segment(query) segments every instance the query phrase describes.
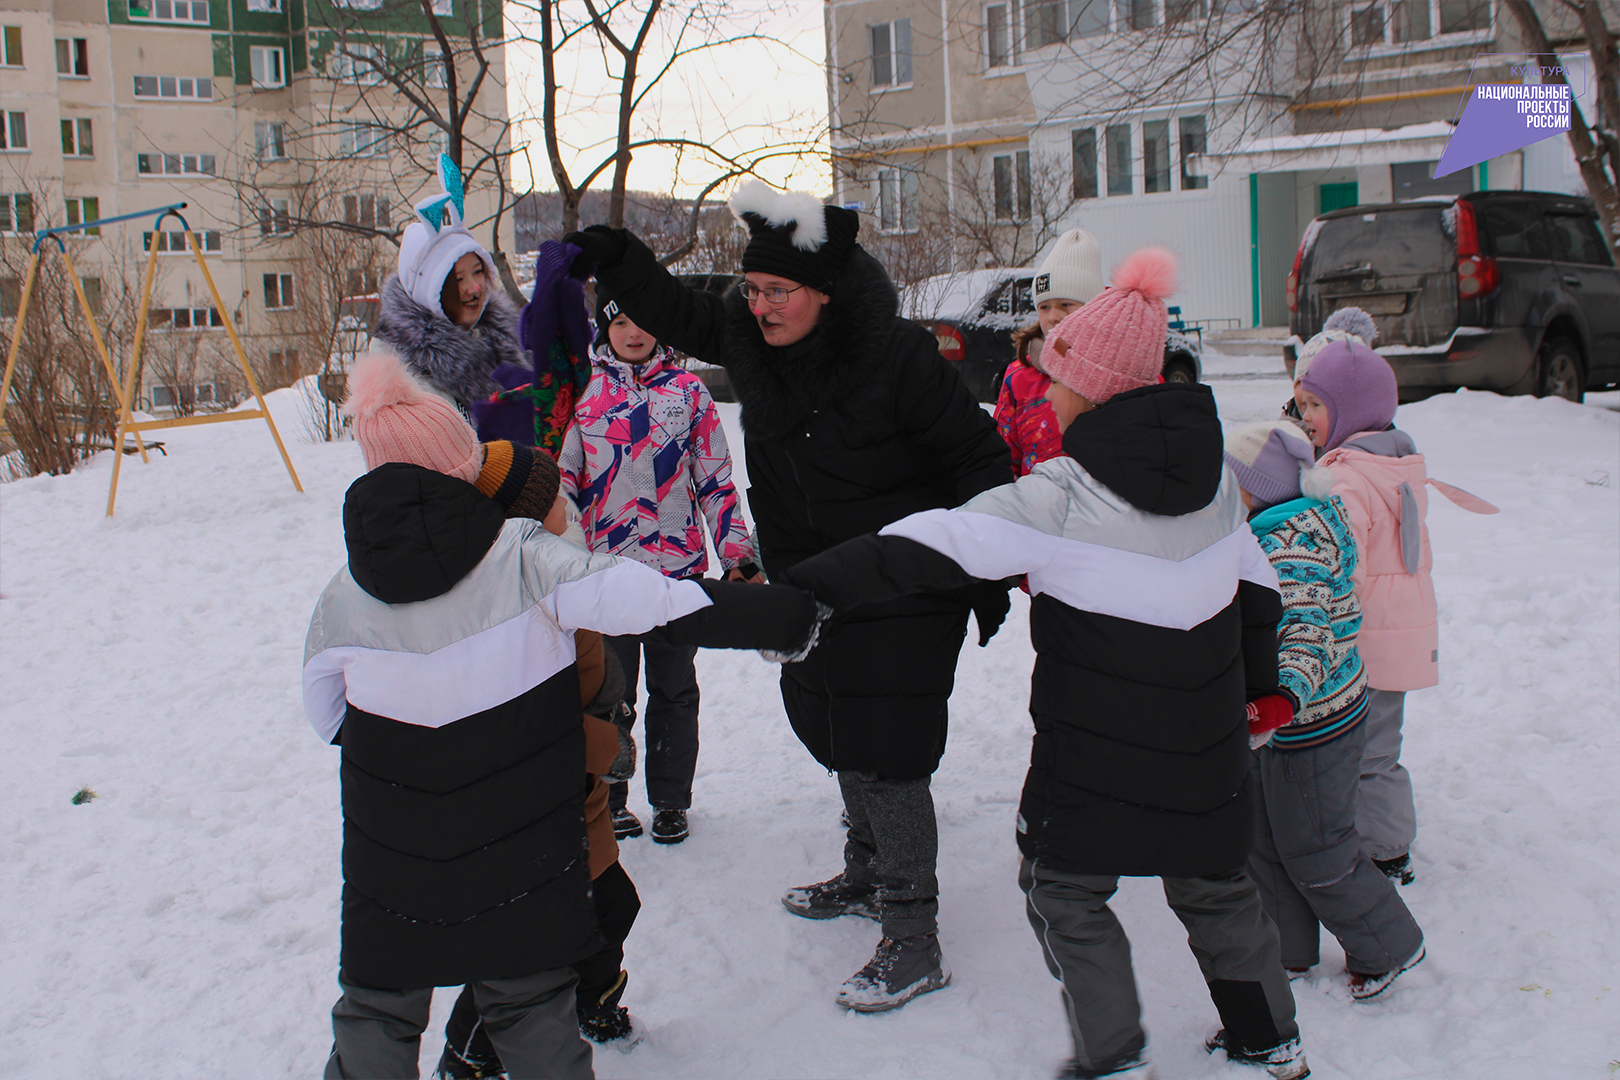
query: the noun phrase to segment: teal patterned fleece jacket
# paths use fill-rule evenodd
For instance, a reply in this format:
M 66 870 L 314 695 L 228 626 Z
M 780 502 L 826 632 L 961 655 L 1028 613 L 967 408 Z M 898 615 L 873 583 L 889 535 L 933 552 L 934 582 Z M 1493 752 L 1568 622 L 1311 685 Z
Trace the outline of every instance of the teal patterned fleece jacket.
M 1365 716 L 1367 683 L 1356 642 L 1363 616 L 1351 582 L 1358 554 L 1340 501 L 1335 497 L 1324 502 L 1304 497 L 1263 510 L 1249 522 L 1279 579 L 1284 614 L 1279 624 L 1279 687 L 1296 701 L 1295 719 L 1274 734 L 1271 745 L 1278 749 L 1302 749 L 1326 743 L 1352 730 Z

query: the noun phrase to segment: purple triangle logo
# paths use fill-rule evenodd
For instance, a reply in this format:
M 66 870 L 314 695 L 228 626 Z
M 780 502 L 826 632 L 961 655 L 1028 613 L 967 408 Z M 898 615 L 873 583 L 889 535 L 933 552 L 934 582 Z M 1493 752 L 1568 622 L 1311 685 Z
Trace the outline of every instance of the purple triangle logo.
M 1484 84 L 1474 87 L 1433 175 L 1438 178 L 1545 139 L 1567 133 L 1571 122 L 1571 89 L 1566 83 L 1549 84 Z

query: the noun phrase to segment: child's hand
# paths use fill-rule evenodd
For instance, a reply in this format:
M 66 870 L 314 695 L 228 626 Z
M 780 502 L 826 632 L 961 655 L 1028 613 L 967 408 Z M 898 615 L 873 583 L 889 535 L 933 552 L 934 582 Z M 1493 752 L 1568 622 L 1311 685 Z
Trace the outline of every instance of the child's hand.
M 543 527 L 553 535 L 562 536 L 567 529 L 566 497 L 559 493 L 555 499 L 553 504 L 542 522 Z
M 1294 718 L 1294 704 L 1287 696 L 1279 694 L 1269 694 L 1248 703 L 1246 707 L 1248 727 L 1252 746 L 1262 745 L 1275 730 L 1291 722 Z M 1255 739 L 1263 736 L 1259 744 L 1255 743 Z
M 723 581 L 740 581 L 750 584 L 762 585 L 766 583 L 766 579 L 755 563 L 741 563 L 724 574 Z

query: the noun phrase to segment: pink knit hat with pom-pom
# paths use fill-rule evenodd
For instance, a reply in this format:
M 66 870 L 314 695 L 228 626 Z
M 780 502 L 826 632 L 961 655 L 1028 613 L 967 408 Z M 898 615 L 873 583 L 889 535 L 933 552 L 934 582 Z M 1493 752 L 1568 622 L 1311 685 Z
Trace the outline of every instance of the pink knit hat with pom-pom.
M 358 358 L 349 375 L 350 391 L 342 409 L 343 415 L 352 417 L 355 436 L 361 447 L 368 471 L 391 461 L 412 464 L 462 479 L 470 484 L 477 480 L 483 460 L 482 449 L 472 428 L 451 403 L 427 389 L 407 371 L 396 356 L 385 352 L 374 352 Z
M 1051 377 L 1097 405 L 1118 394 L 1160 382 L 1168 320 L 1165 298 L 1176 288 L 1175 257 L 1167 250 L 1147 247 L 1130 255 L 1115 269 L 1112 285 L 1062 321 L 1049 335 L 1040 361 Z M 1057 342 L 1065 344 L 1066 352 L 1059 356 Z

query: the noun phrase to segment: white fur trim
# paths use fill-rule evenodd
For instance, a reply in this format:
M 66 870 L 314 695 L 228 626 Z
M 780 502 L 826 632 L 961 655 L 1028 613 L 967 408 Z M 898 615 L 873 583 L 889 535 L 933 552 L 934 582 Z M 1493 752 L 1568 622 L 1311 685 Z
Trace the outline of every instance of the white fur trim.
M 1319 467 L 1302 468 L 1300 479 L 1301 492 L 1305 497 L 1317 500 L 1325 500 L 1332 494 L 1333 480 L 1332 469 Z
M 738 188 L 729 201 L 729 207 L 738 221 L 746 226 L 745 214 L 754 214 L 774 227 L 792 226 L 790 236 L 794 246 L 805 251 L 817 251 L 827 240 L 824 205 L 815 195 L 802 192 L 779 191 L 758 180 L 749 180 Z

